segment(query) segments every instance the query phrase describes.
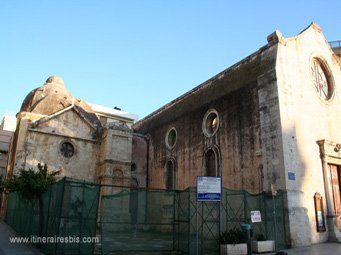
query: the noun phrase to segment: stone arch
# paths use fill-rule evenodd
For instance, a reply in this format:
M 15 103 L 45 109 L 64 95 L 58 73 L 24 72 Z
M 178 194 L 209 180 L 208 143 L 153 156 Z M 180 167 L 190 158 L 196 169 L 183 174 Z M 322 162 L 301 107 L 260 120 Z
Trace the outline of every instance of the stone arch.
M 114 169 L 113 172 L 113 177 L 112 175 L 113 182 L 113 186 L 117 186 L 120 187 L 124 186 L 124 181 L 123 174 L 122 170 L 118 169 Z
M 165 188 L 168 189 L 176 189 L 176 163 L 175 159 L 172 158 L 167 160 L 165 166 L 164 165 L 165 181 Z
M 203 158 L 203 162 L 204 176 L 221 176 L 220 157 L 220 151 L 218 147 L 216 146 L 212 146 L 208 148 L 207 149 L 204 154 Z

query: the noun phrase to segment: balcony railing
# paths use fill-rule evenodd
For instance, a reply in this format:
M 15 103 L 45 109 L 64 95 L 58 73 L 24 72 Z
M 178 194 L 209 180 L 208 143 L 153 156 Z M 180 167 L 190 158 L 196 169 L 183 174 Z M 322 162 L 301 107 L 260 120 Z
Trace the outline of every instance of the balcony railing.
M 340 48 L 341 46 L 341 40 L 337 41 L 335 41 L 329 42 L 330 47 L 333 48 Z

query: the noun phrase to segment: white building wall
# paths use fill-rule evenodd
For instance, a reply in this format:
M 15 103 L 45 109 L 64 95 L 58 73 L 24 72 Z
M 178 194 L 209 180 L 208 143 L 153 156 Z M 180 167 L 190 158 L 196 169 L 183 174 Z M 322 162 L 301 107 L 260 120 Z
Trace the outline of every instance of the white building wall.
M 16 128 L 16 117 L 12 116 L 5 115 L 2 120 L 1 124 L 0 125 L 0 130 L 2 130 L 14 132 Z
M 322 165 L 319 148 L 317 141 L 324 139 L 341 142 L 341 99 L 341 78 L 340 65 L 333 56 L 333 53 L 317 25 L 313 25 L 296 37 L 280 40 L 278 49 L 277 68 L 277 76 L 282 133 L 284 162 L 289 215 L 291 243 L 293 247 L 326 241 L 328 237 L 328 232 L 317 232 L 314 205 L 314 195 L 317 191 L 324 197 L 324 204 L 326 196 L 323 177 Z M 334 78 L 335 90 L 333 98 L 327 102 L 320 98 L 316 93 L 311 72 L 311 62 L 314 57 L 321 58 L 329 67 Z M 325 216 L 327 206 L 325 205 Z

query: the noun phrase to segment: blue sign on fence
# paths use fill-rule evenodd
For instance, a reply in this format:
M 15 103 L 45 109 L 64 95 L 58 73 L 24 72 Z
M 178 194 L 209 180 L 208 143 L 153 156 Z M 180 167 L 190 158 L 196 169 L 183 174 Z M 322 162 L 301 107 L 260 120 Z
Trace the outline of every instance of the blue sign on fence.
M 197 179 L 197 201 L 221 201 L 221 177 L 216 177 L 198 176 Z

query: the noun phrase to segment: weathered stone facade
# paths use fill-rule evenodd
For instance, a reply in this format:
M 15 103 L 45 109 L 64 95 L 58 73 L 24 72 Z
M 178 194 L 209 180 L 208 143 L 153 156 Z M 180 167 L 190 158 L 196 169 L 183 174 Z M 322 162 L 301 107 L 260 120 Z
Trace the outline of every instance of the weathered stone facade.
M 92 105 L 74 97 L 67 91 L 61 78 L 53 76 L 48 79 L 44 85 L 34 90 L 25 98 L 20 111 L 17 115 L 18 123 L 13 140 L 8 170 L 9 174 L 16 174 L 18 169 L 36 169 L 37 163 L 46 163 L 50 171 L 61 171 L 60 177 L 64 176 L 71 177 L 96 183 L 121 186 L 120 190 L 124 187 L 129 187 L 134 180 L 139 185 L 145 185 L 145 181 L 140 176 L 138 181 L 131 173 L 132 157 L 131 159 L 133 133 L 131 127 L 137 116 L 115 109 L 110 109 L 102 106 Z M 102 192 L 112 194 L 112 187 Z
M 279 30 L 268 36 L 268 43 L 253 54 L 207 81 L 148 116 L 134 125 L 134 130 L 148 137 L 148 188 L 184 189 L 196 185 L 196 176 L 208 175 L 222 177 L 223 186 L 232 189 L 244 189 L 252 193 L 271 190 L 272 186 L 286 194 L 286 228 L 288 244 L 294 247 L 308 245 L 329 240 L 341 240 L 340 182 L 341 166 L 339 153 L 334 154 L 341 148 L 341 123 L 339 119 L 341 115 L 340 87 L 341 75 L 341 63 L 339 58 L 326 41 L 319 27 L 314 23 L 296 37 L 284 39 Z M 315 211 L 314 196 L 322 197 L 324 211 Z M 335 151 L 333 155 L 323 153 L 326 147 L 322 141 L 329 141 L 329 151 Z M 324 220 L 326 231 L 322 230 Z
M 223 179 L 224 185 L 235 189 L 246 189 L 253 192 L 260 192 L 261 183 L 251 181 L 259 178 L 261 167 L 261 159 L 259 156 L 260 149 L 259 114 L 255 111 L 257 108 L 257 96 L 255 89 L 251 85 L 236 90 L 207 105 L 205 105 L 178 118 L 165 123 L 148 132 L 151 138 L 150 142 L 149 161 L 149 186 L 153 188 L 166 188 L 166 178 L 165 174 L 166 168 L 166 163 L 170 160 L 176 163 L 175 189 L 184 189 L 190 186 L 195 186 L 196 176 L 200 175 L 204 175 L 203 158 L 205 151 L 214 150 L 217 156 L 217 160 L 219 175 L 225 176 L 234 175 L 240 178 Z M 207 110 L 213 108 L 219 113 L 219 122 L 221 123 L 216 135 L 212 137 L 206 137 L 202 132 L 201 126 L 203 117 Z M 176 145 L 171 149 L 167 148 L 165 140 L 167 132 L 171 128 L 177 129 L 177 138 Z M 248 162 L 241 162 L 241 158 L 248 159 Z M 221 148 L 224 148 L 224 153 L 221 155 Z M 248 180 L 243 183 L 239 180 Z M 244 97 L 248 97 L 246 101 Z
M 318 141 L 323 140 L 329 140 L 338 145 L 341 141 L 341 123 L 339 119 L 341 115 L 341 101 L 340 93 L 341 83 L 340 60 L 329 46 L 320 29 L 316 24 L 313 24 L 296 37 L 285 39 L 279 37 L 277 61 L 276 65 L 279 105 L 279 112 L 281 127 L 281 136 L 283 152 L 282 162 L 279 166 L 285 177 L 283 185 L 287 191 L 288 201 L 288 213 L 290 225 L 291 242 L 293 246 L 300 246 L 323 241 L 328 239 L 341 241 L 341 232 L 337 230 L 337 235 L 328 235 L 328 231 L 333 231 L 341 227 L 337 221 L 336 204 L 329 198 L 335 196 L 340 202 L 340 195 L 327 188 L 331 185 L 330 170 L 323 166 Z M 321 194 L 324 200 L 327 218 L 325 220 L 335 219 L 333 224 L 328 224 L 326 232 L 317 232 L 313 197 L 315 193 Z M 314 74 L 316 70 L 315 61 L 321 66 L 322 70 L 319 74 L 317 83 Z M 340 177 L 340 155 L 336 155 L 339 161 L 326 163 L 336 165 Z M 340 179 L 338 179 L 337 188 L 334 184 L 334 189 L 340 189 Z M 326 82 L 322 80 L 325 75 Z M 324 83 L 325 89 L 321 87 Z

